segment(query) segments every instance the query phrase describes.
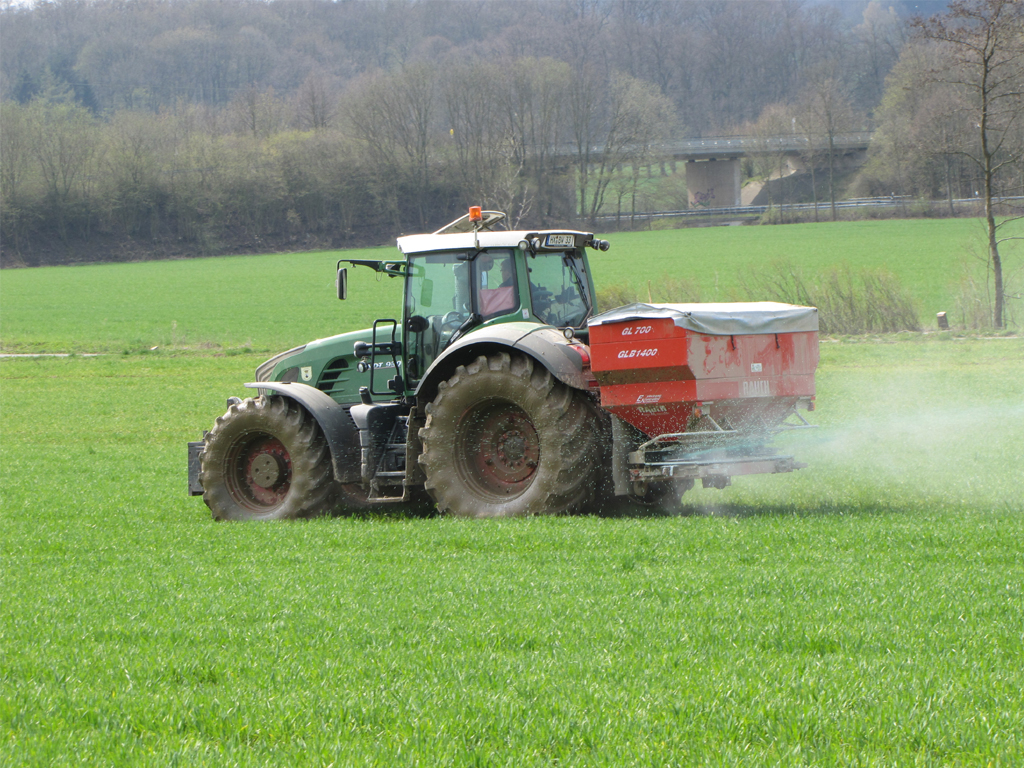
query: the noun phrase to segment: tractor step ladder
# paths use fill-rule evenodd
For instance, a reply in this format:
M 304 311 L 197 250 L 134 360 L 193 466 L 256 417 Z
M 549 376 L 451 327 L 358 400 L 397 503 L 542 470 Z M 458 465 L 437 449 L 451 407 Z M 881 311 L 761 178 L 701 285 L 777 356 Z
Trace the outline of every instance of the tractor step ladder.
M 397 416 L 393 425 L 387 442 L 379 458 L 376 470 L 371 481 L 368 501 L 379 502 L 400 502 L 405 500 L 406 458 L 406 444 L 408 432 L 408 416 Z M 397 495 L 393 492 L 397 490 Z

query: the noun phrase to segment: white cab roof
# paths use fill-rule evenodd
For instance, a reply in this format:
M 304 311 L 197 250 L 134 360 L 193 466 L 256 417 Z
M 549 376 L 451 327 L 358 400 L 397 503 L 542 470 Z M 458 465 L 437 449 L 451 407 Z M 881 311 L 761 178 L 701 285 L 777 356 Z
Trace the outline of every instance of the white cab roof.
M 550 230 L 538 231 L 519 230 L 515 231 L 495 231 L 467 232 L 447 234 L 426 234 L 410 235 L 397 238 L 397 247 L 404 254 L 484 248 L 516 247 L 524 239 L 531 240 L 539 237 L 543 244 L 548 234 L 570 234 L 576 236 L 577 246 L 582 246 L 585 241 L 593 238 L 590 233 L 571 230 Z

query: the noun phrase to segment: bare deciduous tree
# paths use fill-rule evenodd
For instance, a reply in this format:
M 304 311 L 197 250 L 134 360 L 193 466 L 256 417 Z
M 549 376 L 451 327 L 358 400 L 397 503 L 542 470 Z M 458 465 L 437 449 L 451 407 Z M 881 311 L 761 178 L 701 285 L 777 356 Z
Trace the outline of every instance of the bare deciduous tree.
M 570 99 L 570 119 L 576 167 L 580 215 L 592 222 L 602 209 L 606 192 L 618 168 L 628 164 L 635 175 L 650 158 L 657 144 L 666 136 L 671 125 L 671 105 L 652 85 L 623 74 L 614 74 L 606 85 L 590 67 L 574 73 Z
M 810 81 L 801 94 L 799 101 L 810 122 L 812 132 L 821 138 L 823 149 L 828 161 L 828 179 L 831 215 L 833 221 L 837 219 L 835 174 L 838 155 L 836 141 L 841 133 L 851 130 L 855 125 L 855 114 L 844 84 L 838 73 L 840 66 L 839 60 L 832 60 L 821 65 L 812 73 Z
M 28 205 L 25 199 L 24 188 L 29 175 L 32 152 L 32 129 L 29 112 L 18 104 L 6 104 L 0 112 L 0 218 L 5 232 L 13 235 L 17 249 L 24 225 L 24 218 Z
M 942 66 L 928 73 L 930 79 L 951 87 L 963 97 L 964 108 L 974 129 L 975 140 L 959 149 L 959 153 L 979 169 L 982 181 L 989 256 L 994 282 L 993 326 L 999 329 L 1004 326 L 1004 300 L 1003 269 L 999 245 L 996 184 L 999 177 L 1024 159 L 1024 149 L 1019 124 L 1024 115 L 1024 5 L 1018 0 L 952 0 L 947 12 L 925 20 L 914 20 L 918 36 L 938 45 L 944 57 Z
M 247 86 L 231 102 L 230 109 L 236 128 L 240 132 L 249 134 L 254 138 L 264 138 L 274 135 L 284 127 L 286 110 L 285 106 L 276 96 L 272 87 L 263 91 L 255 86 Z
M 372 160 L 376 181 L 376 194 L 391 212 L 397 226 L 400 220 L 397 192 L 403 180 L 407 180 L 418 216 L 418 224 L 425 227 L 427 202 L 432 177 L 430 165 L 435 136 L 436 106 L 436 72 L 429 64 L 408 65 L 392 74 L 374 76 L 363 82 L 349 100 L 349 119 L 354 135 L 361 141 Z
M 327 76 L 322 71 L 313 71 L 304 80 L 297 93 L 295 101 L 295 109 L 300 127 L 307 130 L 321 131 L 331 127 L 337 117 L 337 105 L 335 96 L 330 87 Z
M 468 200 L 482 201 L 493 187 L 499 170 L 506 170 L 509 130 L 504 124 L 501 107 L 501 92 L 505 79 L 499 65 L 485 62 L 470 64 L 454 63 L 447 67 L 440 84 L 444 109 L 443 116 L 447 127 L 449 151 L 454 160 L 454 170 Z
M 791 110 L 784 104 L 774 104 L 765 108 L 754 125 L 752 131 L 757 150 L 750 154 L 757 174 L 763 178 L 768 200 L 768 206 L 785 204 L 784 179 L 788 174 L 789 150 L 787 137 L 792 134 L 794 122 Z M 779 183 L 775 185 L 778 191 L 777 200 L 772 182 L 777 179 Z M 780 221 L 784 220 L 784 215 L 780 208 Z
M 105 171 L 106 199 L 113 218 L 118 221 L 125 232 L 131 236 L 144 226 L 147 214 L 155 210 L 159 172 L 160 147 L 164 130 L 163 119 L 150 113 L 135 111 L 121 111 L 114 116 L 107 131 L 104 132 L 105 144 L 102 167 Z
M 75 192 L 87 179 L 97 148 L 94 120 L 86 109 L 69 104 L 49 104 L 36 101 L 31 106 L 32 133 L 34 138 L 33 152 L 37 160 L 45 186 L 47 199 L 52 212 L 59 236 L 66 242 L 68 234 L 68 225 L 74 206 Z
M 571 71 L 567 64 L 548 58 L 523 58 L 507 64 L 507 76 L 502 94 L 505 122 L 514 152 L 513 161 L 522 164 L 522 174 L 533 182 L 536 198 L 542 207 L 537 213 L 541 221 L 562 217 L 565 213 L 556 210 L 563 175 L 557 167 L 555 152 L 560 142 L 566 139 L 566 98 L 571 80 Z

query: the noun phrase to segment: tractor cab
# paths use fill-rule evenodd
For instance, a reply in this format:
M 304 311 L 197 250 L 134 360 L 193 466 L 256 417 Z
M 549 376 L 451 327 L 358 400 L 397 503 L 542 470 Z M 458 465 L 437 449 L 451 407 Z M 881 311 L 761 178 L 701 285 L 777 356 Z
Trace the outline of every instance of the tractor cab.
M 355 350 L 372 374 L 383 354 L 402 372 L 388 383 L 387 389 L 394 393 L 415 391 L 426 370 L 452 345 L 478 328 L 514 322 L 568 329 L 585 334 L 587 319 L 595 313 L 593 284 L 584 249 L 587 245 L 607 250 L 607 242 L 593 239 L 591 234 L 566 230 L 538 232 L 494 230 L 504 219 L 504 214 L 471 208 L 472 212 L 435 233 L 398 238 L 398 247 L 405 259 L 397 262 L 342 260 L 349 264 L 373 267 L 378 272 L 405 278 L 402 322 L 381 319 L 374 324 L 373 341 Z M 339 261 L 339 298 L 346 296 L 347 274 Z M 385 394 L 371 384 L 370 394 Z

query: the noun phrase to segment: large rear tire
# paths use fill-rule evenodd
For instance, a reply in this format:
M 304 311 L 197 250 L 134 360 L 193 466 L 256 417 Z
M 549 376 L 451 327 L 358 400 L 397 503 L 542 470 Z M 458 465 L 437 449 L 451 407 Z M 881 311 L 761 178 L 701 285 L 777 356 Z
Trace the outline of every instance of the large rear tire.
M 204 491 L 203 498 L 216 520 L 276 520 L 312 517 L 332 511 L 338 502 L 330 451 L 319 425 L 307 410 L 291 399 L 277 396 L 262 396 L 233 403 L 226 414 L 218 418 L 212 431 L 207 435 L 205 448 L 201 458 L 201 478 Z
M 585 394 L 564 385 L 530 357 L 501 353 L 479 357 L 469 365 L 459 367 L 449 381 L 441 383 L 435 400 L 426 407 L 427 419 L 419 433 L 424 447 L 419 459 L 426 477 L 425 488 L 442 512 L 465 517 L 506 517 L 579 512 L 592 500 L 600 461 L 599 427 L 593 407 Z

